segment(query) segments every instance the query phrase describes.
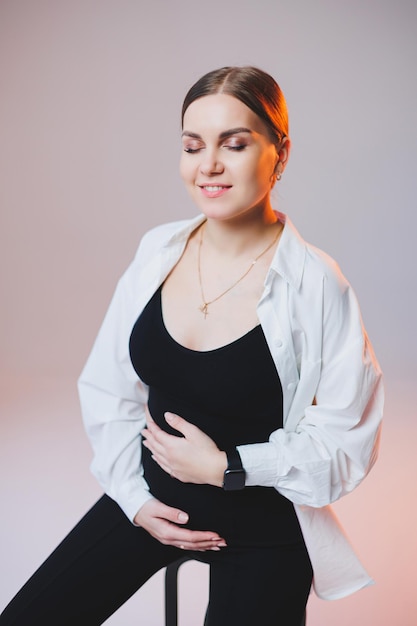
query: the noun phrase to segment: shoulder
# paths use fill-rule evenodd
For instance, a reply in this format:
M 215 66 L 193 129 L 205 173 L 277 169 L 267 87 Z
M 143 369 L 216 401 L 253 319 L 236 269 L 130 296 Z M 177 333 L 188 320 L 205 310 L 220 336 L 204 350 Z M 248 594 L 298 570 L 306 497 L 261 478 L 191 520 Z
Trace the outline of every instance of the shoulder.
M 305 272 L 304 275 L 305 279 L 314 281 L 321 280 L 326 290 L 335 293 L 343 293 L 351 286 L 343 273 L 337 261 L 324 251 L 306 242 Z
M 188 238 L 189 234 L 195 228 L 194 223 L 198 224 L 199 220 L 195 218 L 161 224 L 147 231 L 142 237 L 136 252 L 133 258 L 119 279 L 116 291 L 120 302 L 124 300 L 134 303 L 135 311 L 139 308 L 139 302 L 148 289 L 153 290 L 158 286 L 161 276 L 166 275 L 167 267 L 169 270 L 180 256 Z
M 292 258 L 298 262 L 299 282 L 293 282 L 289 289 L 287 302 L 291 321 L 294 328 L 308 336 L 326 344 L 326 350 L 333 350 L 335 355 L 346 342 L 359 340 L 363 338 L 363 327 L 359 304 L 355 292 L 333 257 L 319 248 L 304 241 L 294 228 L 292 233 L 294 254 Z M 291 263 L 291 259 L 287 259 L 287 264 Z M 292 250 L 290 245 L 287 250 Z
M 146 284 L 154 281 L 156 276 L 160 276 L 168 266 L 172 267 L 173 262 L 180 257 L 188 239 L 193 230 L 200 224 L 203 219 L 202 215 L 192 219 L 186 219 L 162 224 L 155 227 L 146 232 L 142 237 L 134 257 L 121 278 L 122 283 L 129 288 L 136 289 L 139 280 L 144 280 Z
M 308 242 L 302 237 L 289 218 L 285 215 L 285 224 L 283 244 L 281 251 L 281 257 L 277 263 L 277 268 L 300 293 L 316 289 L 321 285 L 325 286 L 326 290 L 335 293 L 344 293 L 350 286 L 348 281 L 342 272 L 337 262 L 327 253 Z
M 362 337 L 362 319 L 359 304 L 355 292 L 350 283 L 342 272 L 337 262 L 324 251 L 309 244 L 306 244 L 305 270 L 302 289 L 304 304 L 313 316 L 313 310 L 319 314 L 323 325 L 323 331 L 334 333 L 340 340 L 344 337 L 352 339 Z
M 135 256 L 148 253 L 153 254 L 160 248 L 168 244 L 174 238 L 178 237 L 181 239 L 183 232 L 186 239 L 189 228 L 196 220 L 194 219 L 185 219 L 161 224 L 154 227 L 146 232 L 141 239 Z

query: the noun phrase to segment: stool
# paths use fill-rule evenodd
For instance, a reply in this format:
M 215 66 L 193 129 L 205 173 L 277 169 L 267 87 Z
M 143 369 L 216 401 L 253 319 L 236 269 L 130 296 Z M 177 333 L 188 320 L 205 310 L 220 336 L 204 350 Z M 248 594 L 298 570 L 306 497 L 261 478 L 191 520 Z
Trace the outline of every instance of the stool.
M 180 566 L 184 563 L 194 559 L 190 556 L 184 556 L 167 566 L 165 574 L 165 626 L 178 626 L 178 571 Z M 206 626 L 207 614 L 203 625 Z
M 165 626 L 178 626 L 178 571 L 180 566 L 184 563 L 194 559 L 190 556 L 185 556 L 166 566 L 165 579 Z M 300 626 L 306 626 L 306 614 L 305 614 L 301 623 Z M 204 622 L 204 626 L 207 626 L 207 612 Z

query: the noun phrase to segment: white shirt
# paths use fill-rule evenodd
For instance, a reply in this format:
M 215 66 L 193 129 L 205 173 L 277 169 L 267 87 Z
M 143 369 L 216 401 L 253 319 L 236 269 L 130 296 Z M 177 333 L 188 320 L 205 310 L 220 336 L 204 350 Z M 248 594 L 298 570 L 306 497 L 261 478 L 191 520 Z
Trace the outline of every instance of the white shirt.
M 327 599 L 334 599 L 351 593 L 372 582 L 350 546 L 329 504 L 353 490 L 366 476 L 376 459 L 383 405 L 381 373 L 364 329 L 355 295 L 334 261 L 323 252 L 309 245 L 303 240 L 287 217 L 278 212 L 278 216 L 285 224 L 280 241 L 267 274 L 257 313 L 282 384 L 284 411 L 284 428 L 273 431 L 268 442 L 238 446 L 246 474 L 246 485 L 272 486 L 294 503 L 314 571 L 313 586 L 318 596 Z M 120 280 L 91 353 L 79 380 L 79 390 L 84 423 L 94 451 L 92 471 L 107 494 L 116 500 L 131 521 L 143 504 L 152 496 L 141 471 L 141 432 L 144 427 L 148 389 L 134 371 L 129 354 L 129 337 L 134 324 L 146 304 L 180 258 L 190 234 L 205 218 L 200 216 L 194 219 L 162 225 L 150 231 L 143 237 L 134 260 Z

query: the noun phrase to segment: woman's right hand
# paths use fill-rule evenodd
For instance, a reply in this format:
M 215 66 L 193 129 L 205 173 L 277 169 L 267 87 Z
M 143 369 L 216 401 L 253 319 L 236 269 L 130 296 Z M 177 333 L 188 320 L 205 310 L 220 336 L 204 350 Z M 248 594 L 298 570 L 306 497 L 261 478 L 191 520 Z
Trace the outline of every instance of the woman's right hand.
M 175 508 L 166 505 L 154 498 L 146 502 L 137 513 L 134 519 L 135 524 L 144 528 L 153 537 L 165 545 L 171 545 L 185 550 L 198 551 L 203 551 L 212 550 L 217 551 L 226 546 L 226 541 L 216 533 L 209 531 L 199 531 L 183 528 L 179 525 L 189 522 L 187 513 Z

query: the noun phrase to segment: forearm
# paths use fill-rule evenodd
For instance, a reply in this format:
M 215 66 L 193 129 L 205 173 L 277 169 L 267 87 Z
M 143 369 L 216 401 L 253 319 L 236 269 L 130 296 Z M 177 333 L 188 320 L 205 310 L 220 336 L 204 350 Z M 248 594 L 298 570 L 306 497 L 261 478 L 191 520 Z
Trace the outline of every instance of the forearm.
M 213 456 L 208 468 L 206 483 L 218 487 L 222 487 L 224 478 L 224 473 L 227 467 L 227 459 L 226 452 L 218 450 Z
M 208 484 L 219 487 L 223 486 L 223 478 L 227 463 L 226 453 L 218 449 L 214 441 L 198 428 L 181 417 L 168 411 L 164 417 L 171 427 L 184 435 L 180 437 L 168 434 L 155 423 L 147 408 L 146 412 L 147 426 L 142 432 L 143 444 L 151 453 L 154 460 L 166 473 L 182 482 L 198 484 Z
M 268 442 L 238 447 L 246 473 L 246 486 L 254 485 L 275 487 L 283 495 L 296 504 L 320 507 L 335 501 L 358 486 L 368 473 L 376 459 L 379 445 L 383 399 L 382 380 L 378 380 L 362 413 L 350 417 L 331 407 L 317 406 L 308 407 L 305 415 L 295 432 L 287 432 L 282 429 L 275 431 Z

